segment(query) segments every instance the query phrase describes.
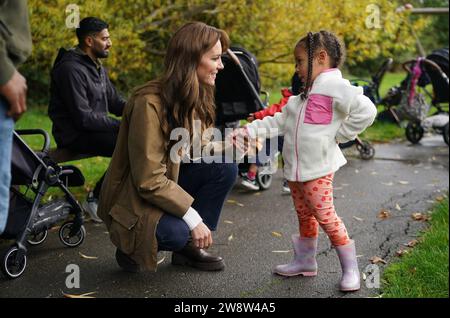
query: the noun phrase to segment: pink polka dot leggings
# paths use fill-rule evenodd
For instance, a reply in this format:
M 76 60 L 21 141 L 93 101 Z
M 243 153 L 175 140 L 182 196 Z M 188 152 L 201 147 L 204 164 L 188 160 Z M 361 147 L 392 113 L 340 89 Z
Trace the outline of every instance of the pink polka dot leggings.
M 329 175 L 313 180 L 305 182 L 289 182 L 289 185 L 297 214 L 299 222 L 299 231 L 301 237 L 312 238 L 317 238 L 319 224 L 329 238 L 333 246 L 347 245 L 350 241 L 348 234 L 344 224 L 336 213 L 333 202 L 333 181 L 334 173 Z

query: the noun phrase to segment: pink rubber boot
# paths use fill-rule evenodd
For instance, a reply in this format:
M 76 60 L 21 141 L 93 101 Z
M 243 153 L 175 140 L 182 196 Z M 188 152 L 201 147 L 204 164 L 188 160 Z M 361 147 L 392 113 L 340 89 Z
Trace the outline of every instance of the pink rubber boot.
M 355 291 L 360 289 L 360 274 L 357 261 L 356 254 L 355 244 L 352 239 L 348 244 L 335 247 L 340 261 L 343 274 L 340 283 L 340 290 L 348 292 L 349 291 Z
M 292 235 L 292 240 L 294 248 L 294 259 L 291 263 L 282 265 L 278 265 L 274 268 L 273 273 L 284 276 L 295 276 L 299 275 L 308 276 L 317 276 L 317 263 L 315 258 L 317 249 L 317 238 L 300 238 L 298 234 L 294 234 L 296 235 Z

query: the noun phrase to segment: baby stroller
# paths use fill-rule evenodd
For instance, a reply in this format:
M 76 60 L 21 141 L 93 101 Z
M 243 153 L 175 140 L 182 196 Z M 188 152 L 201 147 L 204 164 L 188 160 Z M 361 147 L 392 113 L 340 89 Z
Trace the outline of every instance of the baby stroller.
M 419 58 L 405 62 L 402 66 L 408 74 L 404 81 L 400 84 L 399 93 L 399 104 L 394 110 L 398 123 L 403 120 L 407 120 L 406 130 L 405 131 L 406 137 L 411 143 L 416 144 L 421 140 L 425 132 L 436 132 L 442 134 L 447 146 L 449 143 L 449 115 L 448 110 L 444 110 L 442 103 L 449 103 L 448 56 L 448 49 L 441 49 L 434 51 L 425 58 Z M 432 105 L 438 110 L 431 116 L 427 116 Z M 431 83 L 434 93 L 430 93 L 426 88 Z M 426 97 L 431 98 L 431 106 L 427 101 Z
M 216 126 L 222 128 L 235 128 L 239 126 L 239 121 L 248 117 L 249 113 L 253 113 L 267 107 L 269 94 L 260 90 L 261 87 L 256 58 L 249 52 L 243 48 L 231 47 L 222 58 L 224 69 L 217 74 L 215 99 L 217 110 Z M 256 179 L 261 189 L 268 189 L 272 182 L 272 175 L 276 172 L 277 154 L 273 154 L 269 160 L 262 164 L 256 176 Z M 241 176 L 248 172 L 249 164 L 245 157 L 243 162 L 239 164 L 239 175 Z M 265 95 L 264 101 L 260 99 L 260 94 Z
M 362 85 L 365 95 L 376 105 L 384 104 L 384 100 L 380 95 L 380 86 L 385 74 L 391 67 L 393 63 L 393 59 L 388 57 L 383 63 L 376 73 L 371 78 L 371 82 L 363 79 L 354 79 L 351 81 L 352 85 L 358 86 Z M 338 145 L 342 149 L 348 148 L 355 145 L 360 154 L 360 157 L 365 160 L 368 160 L 373 158 L 375 154 L 375 150 L 373 146 L 367 141 L 361 140 L 360 138 L 356 138 L 355 140 L 345 143 Z
M 82 210 L 74 197 L 68 190 L 67 186 L 80 186 L 84 184 L 84 178 L 80 171 L 74 166 L 60 166 L 52 162 L 47 155 L 50 144 L 50 138 L 44 130 L 38 129 L 14 131 L 13 136 L 12 163 L 11 162 L 12 176 L 10 191 L 10 203 L 9 214 L 5 230 L 0 239 L 15 240 L 15 243 L 4 251 L 1 256 L 1 265 L 0 270 L 9 278 L 14 279 L 22 275 L 27 265 L 27 249 L 26 242 L 30 245 L 39 245 L 46 239 L 49 229 L 62 221 L 67 220 L 60 228 L 59 237 L 63 244 L 69 247 L 76 247 L 82 243 L 86 235 L 86 231 L 83 225 Z M 34 152 L 23 140 L 19 135 L 42 135 L 44 139 L 44 145 L 41 152 Z M 50 187 L 58 187 L 65 194 L 65 198 L 54 199 L 46 203 L 41 202 Z M 74 215 L 73 219 L 67 221 L 70 213 Z M 29 189 L 33 193 L 28 195 Z

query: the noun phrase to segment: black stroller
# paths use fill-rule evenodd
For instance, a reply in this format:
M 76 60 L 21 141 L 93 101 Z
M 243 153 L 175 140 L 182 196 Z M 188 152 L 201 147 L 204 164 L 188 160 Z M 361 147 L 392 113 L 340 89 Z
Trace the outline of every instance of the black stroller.
M 362 79 L 354 79 L 351 81 L 352 85 L 358 86 L 362 86 L 365 95 L 376 105 L 380 105 L 385 104 L 385 100 L 380 96 L 380 86 L 383 79 L 386 73 L 392 66 L 393 62 L 393 58 L 387 58 L 383 63 L 374 75 L 372 76 L 370 81 Z M 355 145 L 360 154 L 360 157 L 365 160 L 368 160 L 374 157 L 375 153 L 374 147 L 367 141 L 361 140 L 360 138 L 356 138 L 355 140 L 339 145 L 341 149 L 344 149 Z
M 403 119 L 408 121 L 405 132 L 407 138 L 411 143 L 416 144 L 421 140 L 425 132 L 436 132 L 443 135 L 444 140 L 447 145 L 449 144 L 449 119 L 448 106 L 444 109 L 443 103 L 449 103 L 449 53 L 448 48 L 434 51 L 425 58 L 419 58 L 405 62 L 402 66 L 407 73 L 407 77 L 403 81 L 397 89 L 398 93 L 397 101 L 399 105 L 392 110 L 399 125 Z M 436 112 L 431 116 L 428 115 L 431 106 L 436 108 Z M 432 87 L 432 93 L 426 89 L 430 83 Z M 431 101 L 431 105 L 426 100 L 427 95 Z
M 253 113 L 258 111 L 267 107 L 268 103 L 268 93 L 260 90 L 261 86 L 256 58 L 249 52 L 243 48 L 231 47 L 228 51 L 222 58 L 224 69 L 218 73 L 216 81 L 216 91 L 215 98 L 217 110 L 216 126 L 223 130 L 226 128 L 235 128 L 239 126 L 239 121 L 248 117 L 249 113 Z M 261 189 L 265 190 L 269 188 L 272 182 L 272 176 L 275 172 L 277 163 L 278 153 L 275 153 L 258 170 L 256 179 Z M 248 171 L 249 165 L 245 157 L 244 162 L 239 164 L 239 173 L 241 176 Z M 265 96 L 264 101 L 260 99 L 260 94 Z
M 9 214 L 5 230 L 0 239 L 15 240 L 15 243 L 3 252 L 1 258 L 1 271 L 9 278 L 17 278 L 23 274 L 27 264 L 27 249 L 26 242 L 30 245 L 39 245 L 46 239 L 49 229 L 62 221 L 67 220 L 59 229 L 59 237 L 63 244 L 69 247 L 76 247 L 82 243 L 86 235 L 86 231 L 83 225 L 82 210 L 74 197 L 68 190 L 67 186 L 80 186 L 84 184 L 84 178 L 80 171 L 74 166 L 60 166 L 52 162 L 48 156 L 50 141 L 48 134 L 43 130 L 39 129 L 15 131 L 13 135 L 12 164 L 11 163 L 12 177 L 10 191 L 10 203 Z M 23 140 L 19 135 L 42 135 L 44 139 L 44 145 L 41 152 L 34 152 Z M 49 187 L 58 187 L 65 194 L 64 198 L 55 199 L 46 203 L 42 202 Z M 70 214 L 75 216 L 67 221 Z M 30 189 L 33 194 L 28 194 Z
M 406 122 L 405 129 L 405 133 L 406 137 L 411 143 L 416 144 L 421 140 L 426 131 L 436 131 L 443 134 L 444 140 L 448 145 L 449 136 L 448 115 L 448 108 L 446 111 L 442 103 L 449 103 L 449 84 L 448 80 L 449 72 L 449 53 L 448 48 L 435 50 L 425 58 L 419 58 L 407 61 L 401 65 L 408 74 L 400 84 L 390 88 L 387 94 L 380 100 L 380 104 L 385 106 L 388 109 L 381 113 L 387 119 L 401 126 Z M 431 106 L 436 107 L 436 112 L 431 116 L 427 116 Z M 428 91 L 427 87 L 430 83 L 432 86 L 432 93 Z M 427 101 L 426 96 L 431 100 L 431 105 Z

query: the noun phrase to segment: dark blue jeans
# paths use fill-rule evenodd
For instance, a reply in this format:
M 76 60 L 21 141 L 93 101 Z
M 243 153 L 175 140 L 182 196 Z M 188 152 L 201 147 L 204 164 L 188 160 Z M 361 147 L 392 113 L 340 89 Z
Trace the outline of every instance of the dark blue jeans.
M 194 198 L 193 207 L 200 215 L 205 223 L 211 231 L 216 230 L 221 211 L 225 200 L 235 182 L 238 170 L 236 164 L 232 163 L 214 163 L 195 162 L 191 163 L 181 163 L 178 184 L 188 193 Z M 160 220 L 156 230 L 156 237 L 158 241 L 158 249 L 166 251 L 176 251 L 182 249 L 187 243 L 190 236 L 190 231 L 187 225 L 182 219 L 165 212 Z
M 11 156 L 14 124 L 13 118 L 6 116 L 9 107 L 0 95 L 0 234 L 2 234 L 6 226 L 9 208 L 9 191 L 11 179 Z

